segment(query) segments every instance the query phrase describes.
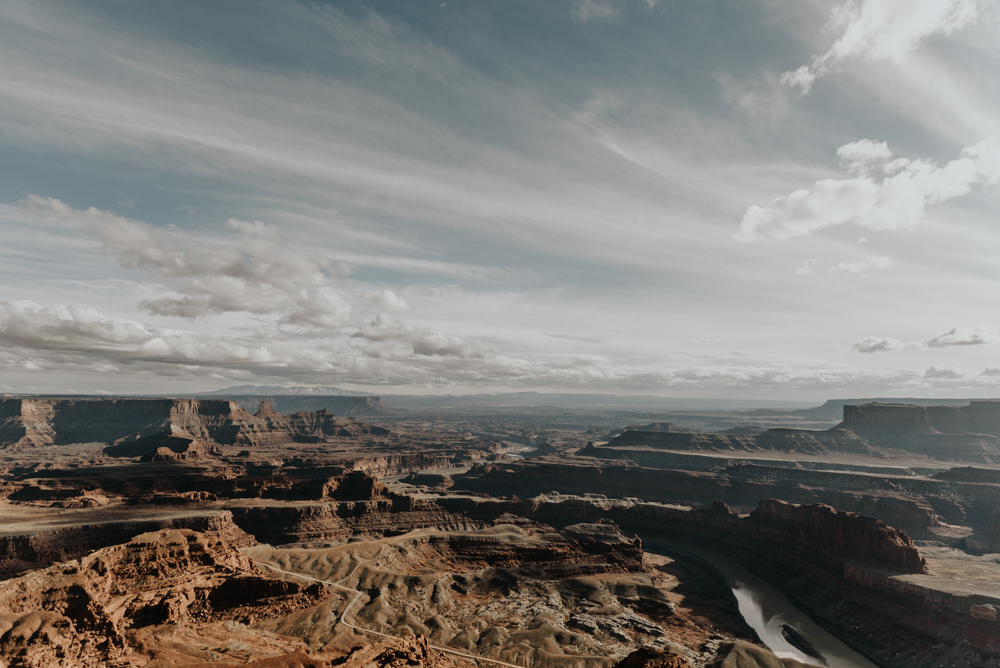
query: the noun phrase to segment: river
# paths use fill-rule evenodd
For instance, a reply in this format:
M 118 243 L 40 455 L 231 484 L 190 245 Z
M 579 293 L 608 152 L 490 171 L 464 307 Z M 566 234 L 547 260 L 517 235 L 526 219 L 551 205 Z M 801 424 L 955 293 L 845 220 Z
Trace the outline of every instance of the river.
M 695 556 L 708 563 L 720 572 L 733 591 L 744 619 L 757 633 L 765 645 L 778 657 L 795 659 L 807 663 L 834 668 L 877 668 L 876 665 L 849 647 L 795 607 L 782 593 L 732 560 L 715 552 L 670 541 L 643 538 L 643 551 L 668 556 L 683 562 L 685 554 Z M 785 625 L 793 628 L 822 658 L 812 657 L 786 640 L 782 632 Z

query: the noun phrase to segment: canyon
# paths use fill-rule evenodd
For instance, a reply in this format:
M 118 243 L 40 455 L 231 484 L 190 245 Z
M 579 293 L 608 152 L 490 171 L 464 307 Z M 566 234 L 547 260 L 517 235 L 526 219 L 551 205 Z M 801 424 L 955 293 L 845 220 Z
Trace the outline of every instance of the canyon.
M 773 586 L 858 655 L 879 666 L 990 666 L 1000 661 L 1000 473 L 966 447 L 975 435 L 993 438 L 994 406 L 844 406 L 844 422 L 827 431 L 749 427 L 706 433 L 662 419 L 605 429 L 517 414 L 426 416 L 385 408 L 364 416 L 375 425 L 318 408 L 285 416 L 263 401 L 252 414 L 230 399 L 79 399 L 22 397 L 0 401 L 0 658 L 8 665 L 222 665 L 315 666 L 349 665 L 670 666 L 801 666 L 811 663 L 810 641 L 792 626 L 783 632 L 803 653 L 776 656 L 742 615 L 735 590 L 701 554 L 723 554 Z

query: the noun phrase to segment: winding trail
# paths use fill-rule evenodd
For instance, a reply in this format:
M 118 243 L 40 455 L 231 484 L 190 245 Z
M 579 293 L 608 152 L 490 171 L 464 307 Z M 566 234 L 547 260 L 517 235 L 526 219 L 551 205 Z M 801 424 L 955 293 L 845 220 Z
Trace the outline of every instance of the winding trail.
M 364 593 L 358 590 L 341 585 L 339 582 L 350 578 L 362 563 L 368 563 L 381 556 L 384 546 L 380 546 L 378 553 L 374 557 L 358 562 L 348 575 L 335 582 L 324 580 L 301 574 L 283 570 L 261 561 L 253 560 L 256 564 L 284 574 L 332 586 L 354 594 L 351 600 L 341 613 L 339 622 L 352 629 L 384 638 L 400 639 L 399 637 L 360 627 L 347 621 L 346 616 L 354 604 Z M 483 661 L 508 668 L 526 668 L 520 665 L 482 657 L 434 644 L 429 643 L 429 646 L 438 651 L 476 662 Z

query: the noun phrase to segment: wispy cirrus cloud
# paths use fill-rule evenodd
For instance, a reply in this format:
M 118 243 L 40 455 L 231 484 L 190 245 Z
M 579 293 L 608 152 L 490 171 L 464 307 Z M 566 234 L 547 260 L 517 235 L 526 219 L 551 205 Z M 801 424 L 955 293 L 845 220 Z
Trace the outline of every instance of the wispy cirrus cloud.
M 804 21 L 826 20 L 819 2 L 783 13 L 772 3 L 742 3 L 738 16 L 714 4 L 615 0 L 544 3 L 369 4 L 352 8 L 306 0 L 240 5 L 241 21 L 232 22 L 232 3 L 145 4 L 129 12 L 99 12 L 64 0 L 8 0 L 0 11 L 0 161 L 13 177 L 0 183 L 0 299 L 33 302 L 34 308 L 4 315 L 8 334 L 0 343 L 4 383 L 13 387 L 57 386 L 65 369 L 81 369 L 80 386 L 115 388 L 112 378 L 222 386 L 224 377 L 399 387 L 404 391 L 462 387 L 483 390 L 522 387 L 749 395 L 759 390 L 800 400 L 800 393 L 933 387 L 923 369 L 847 368 L 831 344 L 856 339 L 859 320 L 876 332 L 918 327 L 923 313 L 948 312 L 955 322 L 978 322 L 982 294 L 994 289 L 996 199 L 967 196 L 955 221 L 931 220 L 905 241 L 870 232 L 894 211 L 928 213 L 965 184 L 974 192 L 988 181 L 946 170 L 949 151 L 999 133 L 992 75 L 998 54 L 984 29 L 920 48 L 921 73 L 866 68 L 863 81 L 875 94 L 837 94 L 818 104 L 796 104 L 775 73 L 806 61 L 794 48 Z M 794 246 L 728 244 L 730 229 L 754 201 L 775 210 L 750 235 L 760 239 L 799 237 Z M 818 209 L 805 215 L 765 202 L 823 178 L 846 183 L 825 208 L 819 187 L 805 198 Z M 856 128 L 878 126 L 886 135 L 840 148 L 841 176 L 816 163 Z M 9 205 L 25 192 L 49 195 L 72 210 L 61 223 L 53 203 L 38 205 L 44 224 Z M 822 54 L 843 32 L 874 39 L 860 1 L 828 43 L 807 50 Z M 853 225 L 864 227 L 870 247 L 843 246 L 847 233 L 815 241 L 815 231 Z M 915 88 L 967 110 L 975 124 L 940 116 Z M 845 284 L 878 270 L 881 257 L 892 257 L 892 267 L 857 291 Z M 680 341 L 703 340 L 698 360 L 676 353 Z M 831 67 L 883 56 L 859 47 Z M 852 357 L 862 367 L 906 359 L 901 355 Z M 936 156 L 903 164 L 890 150 L 905 145 L 908 156 Z M 958 284 L 983 266 L 973 290 Z
M 841 32 L 834 44 L 823 54 L 814 55 L 807 64 L 781 75 L 781 83 L 798 87 L 807 95 L 816 79 L 838 70 L 845 63 L 854 60 L 898 60 L 918 47 L 921 42 L 934 35 L 949 35 L 974 22 L 979 18 L 988 2 L 981 0 L 849 0 L 834 9 L 827 29 Z

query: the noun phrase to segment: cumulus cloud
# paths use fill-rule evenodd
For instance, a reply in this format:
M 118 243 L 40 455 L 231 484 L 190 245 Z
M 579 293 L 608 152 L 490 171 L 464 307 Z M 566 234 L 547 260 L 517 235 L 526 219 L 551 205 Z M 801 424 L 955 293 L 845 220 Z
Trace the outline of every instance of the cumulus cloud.
M 894 351 L 904 349 L 909 345 L 897 339 L 891 338 L 883 338 L 871 336 L 859 341 L 852 346 L 853 349 L 861 353 L 874 353 Z
M 875 142 L 868 138 L 841 146 L 836 152 L 841 165 L 851 174 L 866 176 L 876 167 L 886 163 L 893 157 L 893 153 L 889 148 L 886 142 Z
M 122 268 L 137 270 L 175 289 L 174 294 L 142 301 L 140 306 L 153 314 L 193 319 L 215 314 L 237 312 L 277 315 L 281 324 L 311 328 L 335 328 L 347 325 L 351 310 L 351 298 L 335 286 L 334 277 L 349 273 L 349 266 L 308 250 L 286 248 L 277 229 L 258 221 L 229 220 L 226 226 L 233 234 L 229 239 L 221 240 L 185 232 L 174 227 L 158 228 L 96 208 L 79 211 L 56 199 L 31 195 L 21 203 L 36 215 L 59 219 L 76 226 L 99 239 L 107 252 L 116 255 Z M 379 300 L 401 306 L 406 303 L 394 295 L 382 294 Z
M 922 349 L 991 344 L 1000 343 L 1000 333 L 984 326 L 973 328 L 967 328 L 957 327 L 945 332 L 936 335 L 924 341 L 917 341 L 905 342 L 892 338 L 884 338 L 873 336 L 867 337 L 854 344 L 851 348 L 861 353 L 871 353 L 888 352 L 906 349 Z
M 733 239 L 746 242 L 769 238 L 782 239 L 808 235 L 829 227 L 849 225 L 876 230 L 900 230 L 912 227 L 920 221 L 928 205 L 945 201 L 968 193 L 975 184 L 994 189 L 1000 182 L 1000 142 L 990 137 L 963 150 L 958 158 L 940 166 L 926 160 L 901 158 L 893 159 L 887 145 L 866 139 L 842 146 L 837 150 L 841 163 L 855 177 L 846 179 L 823 179 L 807 189 L 801 189 L 775 199 L 765 207 L 751 205 L 747 210 Z M 874 175 L 881 171 L 881 181 Z
M 380 292 L 374 292 L 369 295 L 371 302 L 381 310 L 391 312 L 401 312 L 410 311 L 411 307 L 405 300 L 405 299 L 391 290 L 387 289 Z
M 931 365 L 926 371 L 924 375 L 924 379 L 951 380 L 958 380 L 966 378 L 967 374 L 964 370 L 956 368 L 942 367 L 935 365 Z
M 927 346 L 933 348 L 990 344 L 1000 342 L 1000 335 L 997 331 L 983 326 L 975 328 L 954 328 L 945 333 L 939 334 L 926 341 Z
M 992 367 L 988 367 L 979 375 L 987 377 L 1000 377 L 1000 368 Z
M 891 261 L 888 257 L 880 256 L 870 256 L 861 260 L 845 261 L 839 263 L 830 268 L 830 271 L 839 271 L 860 274 L 870 274 L 872 271 L 887 268 L 891 265 Z
M 354 333 L 352 337 L 380 343 L 393 342 L 402 344 L 410 348 L 414 354 L 428 356 L 475 358 L 494 357 L 495 353 L 490 346 L 478 342 L 470 343 L 459 338 L 438 333 L 427 328 L 414 326 L 400 321 L 384 314 L 379 314 L 376 318 L 366 323 Z
M 827 52 L 813 56 L 808 64 L 782 74 L 781 83 L 800 88 L 807 95 L 817 78 L 836 71 L 846 62 L 852 60 L 885 61 L 898 61 L 929 37 L 936 35 L 948 35 L 976 21 L 982 12 L 984 3 L 979 0 L 849 0 L 833 10 L 828 29 L 841 32 L 840 36 Z
M 0 369 L 29 371 L 41 381 L 81 370 L 104 374 L 127 373 L 186 379 L 247 379 L 267 377 L 297 382 L 397 386 L 419 384 L 446 387 L 510 384 L 521 387 L 601 388 L 605 390 L 667 390 L 728 388 L 817 390 L 830 392 L 857 389 L 919 389 L 939 381 L 953 385 L 963 372 L 933 367 L 923 374 L 909 369 L 877 370 L 776 365 L 770 366 L 734 365 L 679 367 L 621 364 L 599 356 L 549 355 L 530 360 L 496 354 L 480 344 L 466 342 L 381 316 L 365 324 L 353 338 L 334 340 L 270 340 L 265 344 L 252 337 L 236 337 L 170 329 L 160 329 L 86 308 L 67 306 L 45 306 L 23 301 L 1 301 L 0 306 Z

